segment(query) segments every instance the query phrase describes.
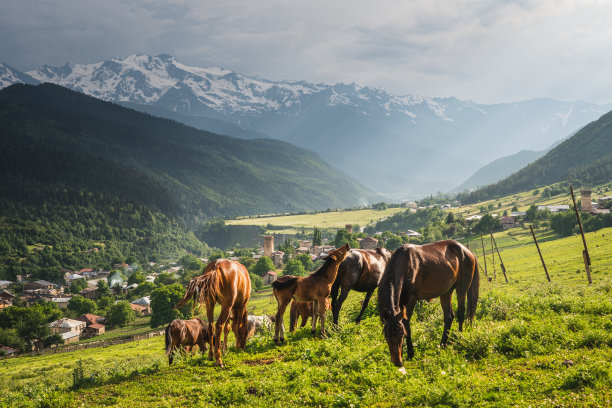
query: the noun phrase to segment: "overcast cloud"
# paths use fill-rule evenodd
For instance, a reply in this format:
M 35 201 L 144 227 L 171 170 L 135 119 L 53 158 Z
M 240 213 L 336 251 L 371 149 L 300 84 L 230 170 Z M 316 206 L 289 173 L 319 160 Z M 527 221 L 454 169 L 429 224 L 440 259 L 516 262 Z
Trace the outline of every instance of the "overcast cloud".
M 483 1 L 450 1 L 446 0 L 400 1 L 312 0 L 308 1 L 274 0 L 243 1 L 159 0 L 126 1 L 110 0 L 3 0 L 0 4 L 0 60 L 25 71 L 47 64 L 62 65 L 67 62 L 89 63 L 136 53 L 153 54 L 168 53 L 189 66 L 222 66 L 248 75 L 259 75 L 272 80 L 289 79 L 331 83 L 352 82 L 386 89 L 396 94 L 415 94 L 429 96 L 452 96 L 484 103 L 491 103 L 542 97 L 610 103 L 612 55 L 612 1 L 565 0 Z

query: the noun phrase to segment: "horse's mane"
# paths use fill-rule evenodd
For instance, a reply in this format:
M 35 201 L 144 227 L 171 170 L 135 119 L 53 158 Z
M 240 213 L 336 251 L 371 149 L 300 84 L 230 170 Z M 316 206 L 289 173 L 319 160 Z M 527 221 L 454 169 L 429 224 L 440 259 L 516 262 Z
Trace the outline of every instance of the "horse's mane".
M 221 295 L 220 291 L 218 275 L 219 271 L 217 265 L 220 260 L 216 260 L 208 264 L 203 274 L 199 276 L 192 278 L 187 286 L 187 290 L 184 296 L 178 303 L 177 308 L 183 307 L 190 299 L 194 299 L 194 308 L 196 303 L 204 304 L 207 300 L 211 300 L 215 304 Z
M 400 255 L 403 251 L 401 246 L 399 249 L 395 251 L 388 262 L 378 287 L 378 310 L 380 319 L 384 322 L 388 318 L 389 314 L 395 314 L 396 307 L 395 303 L 396 291 L 401 291 L 401 287 L 396 287 L 398 281 L 395 276 L 400 272 L 397 267 L 400 257 Z

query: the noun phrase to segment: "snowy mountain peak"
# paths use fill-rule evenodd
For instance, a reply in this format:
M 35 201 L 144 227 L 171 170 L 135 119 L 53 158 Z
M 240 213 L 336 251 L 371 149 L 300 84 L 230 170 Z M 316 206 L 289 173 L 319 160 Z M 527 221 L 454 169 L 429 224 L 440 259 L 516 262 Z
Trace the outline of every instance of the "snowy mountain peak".
M 39 83 L 39 81 L 29 75 L 25 74 L 18 70 L 3 62 L 0 62 L 0 89 L 16 83 L 23 83 L 35 85 Z

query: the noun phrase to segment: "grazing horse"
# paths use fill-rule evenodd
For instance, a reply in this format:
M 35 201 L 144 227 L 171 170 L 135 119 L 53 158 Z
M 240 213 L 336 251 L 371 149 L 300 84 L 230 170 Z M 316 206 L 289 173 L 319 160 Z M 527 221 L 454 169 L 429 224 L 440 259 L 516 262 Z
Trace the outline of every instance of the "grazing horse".
M 331 290 L 331 301 L 332 307 L 333 323 L 337 325 L 339 317 L 339 312 L 351 289 L 360 292 L 366 293 L 359 315 L 356 319 L 356 323 L 359 323 L 373 293 L 377 287 L 384 272 L 387 263 L 392 254 L 392 252 L 384 248 L 377 248 L 374 250 L 351 249 L 344 260 L 340 265 L 336 279 Z
M 457 299 L 457 318 L 460 332 L 462 331 L 465 314 L 465 301 L 467 295 L 467 315 L 471 324 L 475 314 L 479 292 L 479 274 L 476 257 L 471 251 L 457 241 L 447 240 L 420 246 L 406 244 L 396 250 L 389 261 L 379 285 L 378 294 L 378 308 L 381 320 L 384 325 L 383 331 L 391 354 L 391 361 L 398 367 L 402 366 L 402 349 L 404 338 L 406 341 L 408 358 L 412 358 L 414 354 L 410 328 L 410 319 L 417 301 L 439 297 L 444 314 L 444 328 L 440 346 L 446 345 L 450 328 L 454 317 L 451 304 L 452 291 L 456 291 Z
M 192 278 L 189 283 L 186 293 L 178 303 L 177 308 L 183 307 L 190 299 L 205 305 L 211 338 L 210 344 L 209 359 L 215 358 L 215 365 L 223 366 L 220 348 L 220 340 L 221 332 L 232 316 L 232 329 L 235 335 L 237 348 L 244 349 L 246 345 L 248 331 L 247 322 L 247 304 L 251 291 L 251 281 L 247 270 L 241 263 L 225 259 L 219 259 L 211 262 L 206 266 L 202 275 Z M 214 329 L 212 324 L 214 317 L 214 308 L 216 303 L 220 303 L 222 307 Z M 226 348 L 227 340 L 224 346 Z
M 290 310 L 290 332 L 292 332 L 296 329 L 298 320 L 301 316 L 301 323 L 300 328 L 304 327 L 307 323 L 309 317 L 313 316 L 314 310 L 313 306 L 313 302 L 303 302 L 296 300 L 292 300 Z M 331 309 L 331 305 L 328 298 L 326 301 L 326 311 Z
M 321 335 L 325 338 L 325 319 L 326 311 L 324 305 L 330 293 L 332 285 L 336 277 L 340 263 L 343 261 L 350 248 L 348 244 L 336 249 L 331 251 L 325 259 L 324 263 L 319 269 L 308 276 L 302 277 L 287 275 L 281 277 L 272 283 L 274 293 L 278 306 L 276 315 L 275 330 L 275 342 L 278 344 L 284 342 L 284 314 L 287 307 L 292 299 L 303 301 L 311 301 L 315 302 L 312 323 L 312 333 L 315 334 L 317 315 L 321 318 Z
M 210 335 L 207 324 L 199 318 L 187 320 L 174 319 L 165 329 L 165 338 L 166 354 L 169 359 L 169 365 L 173 364 L 174 352 L 177 348 L 193 352 L 193 348 L 197 345 L 202 353 L 206 351 L 206 345 L 210 340 Z

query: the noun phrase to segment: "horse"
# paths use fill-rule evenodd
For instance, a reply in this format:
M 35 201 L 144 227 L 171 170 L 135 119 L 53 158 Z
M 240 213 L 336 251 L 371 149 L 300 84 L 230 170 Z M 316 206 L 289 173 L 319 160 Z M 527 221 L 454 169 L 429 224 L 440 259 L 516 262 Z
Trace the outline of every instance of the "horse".
M 189 352 L 193 352 L 193 348 L 197 345 L 202 353 L 206 351 L 206 345 L 210 340 L 210 335 L 207 324 L 199 318 L 187 320 L 174 319 L 165 329 L 165 338 L 166 354 L 169 360 L 169 365 L 172 365 L 174 356 L 174 350 L 178 348 Z
M 201 304 L 205 304 L 211 340 L 210 344 L 209 359 L 215 358 L 215 365 L 223 366 L 220 348 L 220 338 L 222 329 L 227 325 L 231 314 L 232 320 L 232 329 L 236 338 L 236 347 L 243 350 L 246 346 L 248 332 L 247 317 L 247 304 L 249 300 L 251 291 L 251 283 L 248 271 L 241 263 L 226 259 L 218 259 L 211 262 L 206 266 L 202 275 L 192 278 L 189 283 L 184 297 L 179 301 L 177 308 L 181 308 L 191 299 Z M 214 310 L 216 302 L 221 305 L 221 310 L 215 326 L 213 328 Z M 227 340 L 224 345 L 225 350 L 227 346 Z
M 338 325 L 339 312 L 351 289 L 360 292 L 366 292 L 360 312 L 356 319 L 356 323 L 359 323 L 373 293 L 377 287 L 384 272 L 387 262 L 393 253 L 385 248 L 377 248 L 374 250 L 351 249 L 345 259 L 340 265 L 336 279 L 331 290 L 331 305 L 334 324 Z
M 312 316 L 314 311 L 313 302 L 303 302 L 295 300 L 292 300 L 290 310 L 290 333 L 296 330 L 298 320 L 301 316 L 301 323 L 300 328 L 304 327 L 307 323 L 308 318 Z M 328 298 L 326 301 L 326 311 L 331 309 L 331 305 Z
M 448 339 L 448 335 L 454 316 L 451 304 L 452 291 L 456 291 L 457 301 L 457 318 L 460 332 L 462 331 L 466 308 L 465 303 L 467 295 L 467 316 L 470 323 L 473 321 L 478 301 L 480 278 L 475 255 L 458 241 L 446 240 L 420 246 L 409 244 L 405 244 L 396 250 L 389 261 L 380 282 L 378 292 L 378 309 L 381 321 L 384 325 L 383 332 L 390 351 L 392 363 L 399 367 L 403 366 L 402 359 L 403 342 L 406 338 L 407 355 L 410 360 L 414 355 L 414 351 L 410 328 L 410 319 L 417 301 L 439 297 L 444 314 L 444 328 L 440 345 L 444 348 Z
M 325 305 L 325 301 L 329 296 L 332 285 L 336 277 L 340 263 L 344 260 L 350 248 L 348 244 L 336 249 L 330 251 L 323 265 L 309 276 L 303 277 L 299 277 L 291 275 L 285 275 L 279 278 L 272 283 L 274 295 L 277 301 L 277 309 L 275 327 L 275 342 L 279 344 L 284 342 L 284 314 L 288 305 L 292 299 L 303 301 L 315 301 L 312 323 L 312 334 L 314 335 L 316 331 L 316 326 L 317 314 L 320 318 L 321 332 L 322 337 L 326 337 L 325 330 L 325 318 L 326 312 L 324 307 L 319 307 L 319 305 Z
M 252 315 L 248 315 L 247 319 L 248 323 L 248 337 L 251 337 L 256 334 L 262 332 L 266 331 L 267 333 L 271 333 L 273 325 L 272 321 L 269 316 L 265 315 L 259 316 Z

